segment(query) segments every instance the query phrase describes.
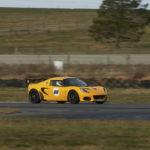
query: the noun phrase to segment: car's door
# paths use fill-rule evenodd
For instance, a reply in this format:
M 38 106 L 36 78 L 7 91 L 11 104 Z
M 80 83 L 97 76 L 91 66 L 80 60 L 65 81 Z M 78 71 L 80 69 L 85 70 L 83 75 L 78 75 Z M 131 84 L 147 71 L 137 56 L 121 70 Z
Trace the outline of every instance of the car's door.
M 47 98 L 47 100 L 56 101 L 64 101 L 65 99 L 64 92 L 64 88 L 66 87 L 63 87 L 62 80 L 51 80 L 49 84 L 48 92 L 46 93 L 48 93 Z

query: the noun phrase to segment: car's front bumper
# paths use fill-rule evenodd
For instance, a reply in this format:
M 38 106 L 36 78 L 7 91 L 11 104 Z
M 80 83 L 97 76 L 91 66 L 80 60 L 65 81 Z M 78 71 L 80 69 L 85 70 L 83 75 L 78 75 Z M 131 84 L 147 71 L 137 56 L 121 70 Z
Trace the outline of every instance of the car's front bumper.
M 80 101 L 83 102 L 103 102 L 107 101 L 107 94 L 105 93 L 95 93 L 93 94 L 82 94 L 80 97 Z

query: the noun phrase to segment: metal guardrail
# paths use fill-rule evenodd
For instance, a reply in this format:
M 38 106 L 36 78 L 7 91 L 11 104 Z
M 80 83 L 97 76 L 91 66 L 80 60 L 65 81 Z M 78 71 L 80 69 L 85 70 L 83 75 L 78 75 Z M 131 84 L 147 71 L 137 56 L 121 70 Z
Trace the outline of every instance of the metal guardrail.
M 65 65 L 66 64 L 102 64 L 106 65 L 108 64 L 125 65 L 149 65 L 150 63 L 150 54 L 115 54 L 110 55 L 112 54 L 106 55 L 108 54 L 105 54 L 101 55 L 0 55 L 0 64 L 53 64 L 54 61 L 63 61 Z

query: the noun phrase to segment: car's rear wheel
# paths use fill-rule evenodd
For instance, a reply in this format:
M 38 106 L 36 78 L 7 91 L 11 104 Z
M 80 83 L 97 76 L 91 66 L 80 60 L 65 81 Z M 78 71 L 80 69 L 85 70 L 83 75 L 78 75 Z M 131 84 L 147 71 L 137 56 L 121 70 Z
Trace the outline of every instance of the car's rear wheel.
M 57 101 L 58 104 L 62 104 L 66 103 L 66 101 Z
M 69 92 L 68 97 L 68 101 L 72 104 L 79 104 L 80 100 L 78 95 L 77 92 L 72 90 L 72 91 Z
M 29 94 L 29 99 L 31 103 L 36 104 L 37 104 L 41 102 L 40 96 L 37 90 L 31 90 Z

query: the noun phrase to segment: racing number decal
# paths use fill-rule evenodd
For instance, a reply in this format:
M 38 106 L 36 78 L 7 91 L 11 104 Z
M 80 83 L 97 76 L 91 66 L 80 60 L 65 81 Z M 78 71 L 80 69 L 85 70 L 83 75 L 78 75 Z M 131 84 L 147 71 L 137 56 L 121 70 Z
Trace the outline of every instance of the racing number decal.
M 53 94 L 56 96 L 59 96 L 59 89 L 58 88 L 54 88 L 53 90 Z

